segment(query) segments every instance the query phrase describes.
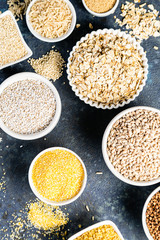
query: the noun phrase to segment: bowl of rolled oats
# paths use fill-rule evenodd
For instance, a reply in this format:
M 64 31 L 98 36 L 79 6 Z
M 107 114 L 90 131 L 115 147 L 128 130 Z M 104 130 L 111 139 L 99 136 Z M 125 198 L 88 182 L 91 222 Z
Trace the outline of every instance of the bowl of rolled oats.
M 31 56 L 32 52 L 24 40 L 20 30 L 16 21 L 11 11 L 9 10 L 8 10 L 1 14 L 0 15 L 0 30 L 1 34 L 0 39 L 0 53 L 1 51 L 0 60 L 0 70 L 7 67 L 25 60 Z
M 87 104 L 96 108 L 109 109 L 121 107 L 133 101 L 139 94 L 142 90 L 146 82 L 148 71 L 148 62 L 144 50 L 136 40 L 136 39 L 122 31 L 110 29 L 100 30 L 94 31 L 81 38 L 73 48 L 68 60 L 67 71 L 69 83 L 77 96 Z
M 126 183 L 137 186 L 147 186 L 155 184 L 160 182 L 160 156 L 159 152 L 160 146 L 160 110 L 150 107 L 142 106 L 138 106 L 127 109 L 116 115 L 108 125 L 104 133 L 102 143 L 102 150 L 103 156 L 107 166 L 114 175 L 121 180 Z
M 21 73 L 15 74 L 5 80 L 0 86 L 0 125 L 1 129 L 9 135 L 15 138 L 25 140 L 32 140 L 40 138 L 50 133 L 54 129 L 58 122 L 61 114 L 61 102 L 60 97 L 58 92 L 51 82 L 42 76 L 35 73 L 27 72 L 23 72 Z
M 47 1 L 39 0 L 33 0 L 29 5 L 26 12 L 26 22 L 28 27 L 30 31 L 34 36 L 42 41 L 49 42 L 58 42 L 63 40 L 67 38 L 73 31 L 75 27 L 76 23 L 76 12 L 74 7 L 70 1 L 68 0 L 45 0 Z

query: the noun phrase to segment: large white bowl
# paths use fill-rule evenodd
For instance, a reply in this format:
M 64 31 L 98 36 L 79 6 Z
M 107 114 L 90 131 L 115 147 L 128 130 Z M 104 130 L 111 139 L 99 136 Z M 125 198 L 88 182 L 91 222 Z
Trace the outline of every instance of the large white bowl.
M 113 14 L 118 6 L 119 2 L 119 0 L 116 0 L 115 4 L 112 9 L 111 9 L 106 12 L 102 13 L 98 13 L 93 11 L 86 5 L 85 0 L 82 0 L 82 2 L 87 11 L 91 14 L 98 17 L 105 17 L 110 15 Z
M 89 34 L 88 34 L 80 39 L 73 48 L 70 54 L 68 61 L 67 68 L 67 72 L 70 86 L 71 86 L 73 91 L 74 91 L 76 96 L 77 96 L 83 101 L 93 107 L 104 109 L 111 109 L 115 108 L 122 107 L 126 104 L 128 104 L 136 98 L 142 90 L 145 84 L 147 79 L 148 69 L 148 61 L 146 57 L 146 54 L 141 46 L 136 40 L 136 39 L 132 37 L 124 32 L 119 30 L 109 29 L 102 29 L 104 30 L 100 30 L 94 31 Z M 82 42 L 88 38 L 88 35 L 94 36 L 95 35 L 104 34 L 107 33 L 111 33 L 120 37 L 122 37 L 126 38 L 129 42 L 133 43 L 134 46 L 139 52 L 143 61 L 144 69 L 144 78 L 141 85 L 139 87 L 136 94 L 131 98 L 126 101 L 123 102 L 123 103 L 115 105 L 113 104 L 110 106 L 104 103 L 100 103 L 95 101 L 90 100 L 88 97 L 84 97 L 84 96 L 80 94 L 79 90 L 76 85 L 72 83 L 72 79 L 69 68 L 71 64 L 71 59 L 74 52 L 79 46 Z
M 47 149 L 46 149 L 38 154 L 33 160 L 30 166 L 28 174 L 29 184 L 33 192 L 39 199 L 47 204 L 55 206 L 60 206 L 69 204 L 73 202 L 80 197 L 80 196 L 84 190 L 86 186 L 87 180 L 87 173 L 86 168 L 82 160 L 76 153 L 69 149 L 61 147 L 52 147 Z M 45 153 L 49 151 L 53 151 L 57 149 L 64 150 L 65 150 L 71 153 L 76 156 L 81 163 L 84 171 L 84 177 L 82 186 L 78 194 L 74 197 L 70 199 L 65 201 L 57 202 L 50 200 L 47 199 L 40 195 L 35 186 L 34 185 L 32 178 L 32 171 L 35 163 L 40 156 Z
M 115 231 L 119 236 L 121 239 L 121 240 L 125 240 L 124 239 L 122 235 L 117 227 L 113 222 L 109 220 L 106 220 L 95 224 L 88 227 L 73 235 L 73 236 L 68 239 L 69 240 L 73 240 L 80 236 L 86 232 L 90 231 L 90 230 L 94 229 L 103 225 L 109 225 L 113 227 Z
M 23 57 L 18 60 L 15 61 L 4 65 L 2 66 L 0 66 L 0 70 L 2 69 L 10 66 L 25 60 L 31 56 L 32 55 L 32 51 L 31 50 L 28 46 L 24 40 L 23 36 L 22 35 L 18 25 L 11 11 L 9 10 L 5 11 L 4 13 L 0 14 L 0 18 L 2 18 L 7 15 L 11 16 L 11 17 L 14 22 L 17 29 L 19 35 L 25 48 L 27 52 L 27 54 Z
M 146 215 L 147 207 L 150 201 L 155 194 L 160 191 L 160 186 L 156 188 L 148 197 L 144 205 L 142 215 L 142 223 L 144 231 L 146 235 L 149 240 L 154 240 L 152 236 L 151 236 L 146 223 Z
M 134 181 L 127 178 L 126 178 L 117 171 L 114 167 L 109 159 L 106 148 L 107 148 L 107 141 L 108 137 L 113 125 L 115 122 L 126 114 L 133 111 L 140 109 L 144 109 L 159 113 L 157 114 L 160 114 L 160 110 L 150 107 L 142 106 L 138 106 L 136 107 L 132 107 L 125 110 L 116 115 L 110 122 L 107 127 L 104 133 L 102 141 L 102 151 L 104 160 L 106 164 L 112 173 L 118 178 L 122 181 L 131 185 L 138 186 L 149 186 L 160 182 L 160 178 L 146 182 L 142 181 Z
M 41 36 L 40 34 L 36 32 L 32 26 L 32 24 L 30 22 L 29 17 L 29 13 L 32 6 L 37 0 L 32 0 L 27 9 L 26 14 L 26 22 L 28 27 L 30 31 L 34 36 L 42 41 L 49 42 L 58 42 L 63 40 L 67 38 L 73 31 L 75 27 L 76 23 L 76 13 L 75 9 L 72 4 L 69 0 L 63 0 L 66 2 L 70 9 L 72 13 L 72 20 L 71 25 L 67 33 L 66 33 L 60 37 L 56 38 L 49 38 Z
M 42 76 L 35 73 L 29 72 L 23 72 L 21 73 L 15 74 L 5 80 L 0 86 L 0 94 L 2 93 L 5 88 L 15 82 L 28 79 L 37 80 L 39 80 L 45 83 L 51 89 L 54 94 L 56 102 L 56 111 L 54 116 L 52 120 L 48 126 L 46 128 L 39 132 L 31 134 L 22 134 L 16 133 L 9 129 L 3 122 L 1 118 L 0 119 L 0 125 L 1 129 L 9 135 L 15 138 L 23 140 L 32 140 L 40 138 L 46 135 L 52 131 L 57 124 L 59 120 L 61 113 L 61 102 L 60 97 L 58 92 L 51 82 Z

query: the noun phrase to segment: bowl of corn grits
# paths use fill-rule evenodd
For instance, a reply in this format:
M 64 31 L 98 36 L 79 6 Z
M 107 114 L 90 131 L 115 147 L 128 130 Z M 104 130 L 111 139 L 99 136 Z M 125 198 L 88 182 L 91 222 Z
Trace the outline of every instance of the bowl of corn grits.
M 105 220 L 105 221 L 100 222 L 90 226 L 75 234 L 67 240 L 78 240 L 91 239 L 89 240 L 99 239 L 114 240 L 112 239 L 119 240 L 124 240 L 123 236 L 122 235 L 117 227 L 113 222 L 109 220 Z
M 56 206 L 60 206 L 68 204 L 74 201 L 81 195 L 85 188 L 87 180 L 87 172 L 84 164 L 80 157 L 75 153 L 67 148 L 59 147 L 53 147 L 45 150 L 41 152 L 35 157 L 30 166 L 28 176 L 30 186 L 34 194 L 42 201 L 48 204 Z

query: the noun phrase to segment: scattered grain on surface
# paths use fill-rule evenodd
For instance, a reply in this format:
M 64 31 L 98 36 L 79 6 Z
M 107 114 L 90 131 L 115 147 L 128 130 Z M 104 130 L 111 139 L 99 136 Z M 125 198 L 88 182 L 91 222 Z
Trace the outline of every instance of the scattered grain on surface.
M 93 29 L 93 27 L 92 23 L 89 23 L 89 28 L 92 29 Z
M 159 240 L 160 238 L 160 191 L 159 191 L 152 197 L 147 207 L 146 216 L 146 220 L 147 226 L 151 235 L 152 236 L 154 240 Z
M 11 240 L 20 239 L 28 239 L 41 240 L 45 238 L 47 235 L 47 239 L 50 240 L 54 238 L 58 239 L 62 239 L 66 236 L 67 232 L 65 229 L 65 225 L 67 224 L 69 220 L 68 218 L 68 214 L 66 214 L 58 207 L 51 206 L 46 204 L 42 202 L 37 199 L 38 200 L 28 202 L 23 208 L 18 211 L 14 212 L 7 220 L 7 223 L 9 227 L 9 229 L 2 227 L 0 230 L 1 233 L 3 233 L 3 236 L 1 240 L 5 240 L 7 239 Z
M 66 225 L 68 221 L 68 217 L 61 211 L 59 207 L 54 207 L 50 205 L 48 205 L 40 201 L 38 201 L 31 203 L 29 206 L 28 219 L 32 225 L 40 230 L 42 230 L 52 233 L 50 232 L 54 232 L 56 230 L 60 230 L 60 227 Z
M 66 2 L 63 0 L 37 0 L 33 5 L 29 13 L 29 19 L 32 26 L 35 31 L 42 36 L 48 38 L 57 38 L 62 36 L 67 33 L 71 25 L 72 19 L 72 14 L 70 9 Z
M 63 67 L 65 62 L 60 53 L 54 50 L 50 50 L 47 54 L 42 56 L 41 58 L 36 59 L 30 58 L 28 61 L 37 74 L 39 74 L 43 76 L 49 80 L 51 80 L 55 81 L 61 77 L 63 73 Z
M 103 13 L 107 12 L 113 8 L 116 2 L 116 0 L 85 0 L 85 2 L 88 8 L 92 11 L 98 13 Z
M 81 25 L 82 24 L 76 24 L 76 28 L 79 28 Z
M 6 16 L 0 18 L 0 66 L 2 66 L 6 64 L 12 63 L 22 58 L 27 55 L 27 51 L 23 43 L 19 34 L 16 26 L 15 23 L 10 15 L 6 15 Z
M 124 177 L 134 181 L 145 181 L 145 182 L 156 179 L 160 177 L 160 156 L 159 152 L 160 146 L 160 115 L 156 112 L 151 111 L 143 109 L 139 109 L 126 114 L 114 123 L 110 131 L 107 141 L 107 152 L 110 160 L 112 164 L 116 171 L 123 175 Z
M 15 82 L 6 87 L 3 91 L 0 97 L 0 116 L 4 124 L 11 130 L 16 133 L 25 134 L 30 134 L 35 133 L 41 131 L 49 125 L 53 118 L 55 114 L 56 108 L 56 104 L 55 97 L 51 89 L 46 84 L 41 81 L 37 80 L 31 80 L 23 80 Z
M 160 36 L 160 20 L 158 20 L 158 16 L 159 12 L 155 9 L 153 5 L 151 4 L 148 5 L 148 9 L 147 9 L 143 7 L 147 4 L 145 3 L 137 6 L 137 5 L 132 2 L 126 1 L 125 4 L 122 4 L 121 9 L 121 15 L 123 19 L 121 20 L 118 18 L 116 18 L 116 23 L 118 23 L 120 27 L 125 26 L 129 33 L 133 36 L 134 36 L 141 41 L 145 39 L 145 40 L 152 36 L 156 37 Z
M 154 49 L 156 50 L 160 49 L 156 46 L 154 46 Z
M 68 200 L 76 196 L 79 192 L 82 186 L 84 177 L 84 172 L 82 164 L 76 156 L 70 152 L 66 150 L 57 149 L 55 150 L 46 152 L 39 157 L 36 161 L 33 168 L 32 173 L 32 177 L 33 183 L 39 194 L 45 198 L 54 201 L 58 202 Z
M 75 240 L 121 240 L 121 239 L 116 232 L 112 226 L 108 225 L 105 225 L 98 227 L 86 232 L 79 236 L 80 237 L 75 238 Z
M 70 62 L 69 70 L 71 77 L 71 83 L 75 85 L 81 95 L 93 101 L 104 104 L 110 106 L 113 104 L 116 105 L 123 102 L 133 98 L 133 97 L 137 92 L 142 84 L 144 76 L 144 72 L 143 61 L 139 52 L 134 46 L 133 44 L 126 39 L 110 33 L 111 34 L 88 35 L 87 39 L 80 43 L 75 49 L 70 59 L 71 63 Z
M 18 20 L 21 19 L 21 20 L 23 19 L 23 15 L 25 15 L 27 10 L 28 5 L 30 4 L 31 0 L 7 0 L 7 4 L 9 5 L 9 9 L 13 14 L 14 16 L 18 18 Z

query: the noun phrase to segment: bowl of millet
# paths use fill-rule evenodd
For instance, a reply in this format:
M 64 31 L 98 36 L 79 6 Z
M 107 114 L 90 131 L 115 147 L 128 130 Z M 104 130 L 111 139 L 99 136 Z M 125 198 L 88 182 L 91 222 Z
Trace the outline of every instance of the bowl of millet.
M 140 106 L 136 106 L 123 111 L 114 117 L 107 127 L 104 133 L 102 143 L 102 151 L 104 159 L 108 167 L 113 174 L 118 178 L 124 182 L 132 185 L 139 186 L 147 186 L 155 184 L 160 182 L 160 156 L 159 152 L 160 146 L 160 110 L 150 107 Z
M 34 194 L 42 201 L 50 205 L 56 206 L 60 206 L 69 204 L 76 200 L 83 192 L 85 188 L 87 181 L 87 172 L 84 164 L 82 160 L 76 153 L 69 149 L 62 147 L 52 147 L 47 149 L 46 149 L 38 154 L 33 160 L 30 166 L 28 174 L 29 184 Z
M 5 80 L 0 86 L 0 125 L 1 129 L 9 135 L 15 138 L 25 140 L 31 140 L 40 138 L 46 135 L 52 131 L 57 124 L 59 120 L 61 113 L 61 101 L 58 92 L 51 82 L 45 78 L 35 73 L 27 72 L 24 72 L 13 75 Z
M 142 214 L 142 223 L 144 231 L 146 235 L 149 240 L 159 240 L 160 238 L 160 187 L 158 187 L 149 195 L 144 205 L 143 211 Z
M 105 17 L 110 15 L 113 14 L 118 6 L 119 2 L 119 0 L 93 0 L 95 1 L 91 0 L 82 0 L 82 2 L 87 11 L 91 14 L 97 17 Z
M 49 42 L 58 42 L 63 40 L 69 36 L 73 31 L 75 27 L 76 21 L 76 13 L 74 8 L 72 4 L 69 0 L 33 0 L 29 5 L 26 12 L 26 22 L 28 27 L 30 31 L 34 36 L 42 41 Z

